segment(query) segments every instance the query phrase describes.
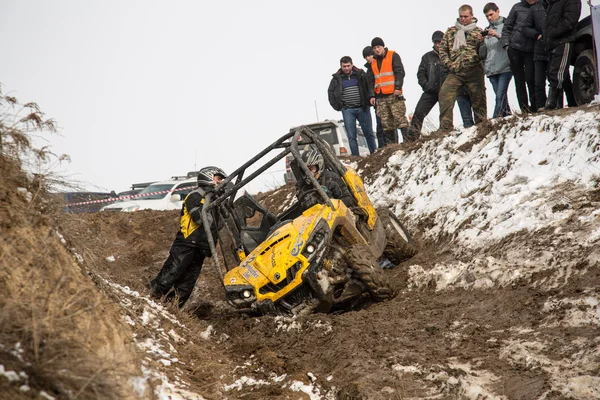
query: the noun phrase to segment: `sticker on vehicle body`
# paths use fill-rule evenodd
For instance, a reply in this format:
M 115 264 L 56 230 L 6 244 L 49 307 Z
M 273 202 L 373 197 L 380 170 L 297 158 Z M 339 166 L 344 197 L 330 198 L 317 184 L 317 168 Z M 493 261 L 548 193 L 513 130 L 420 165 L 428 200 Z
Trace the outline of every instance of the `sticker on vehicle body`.
M 303 239 L 299 242 L 295 243 L 291 253 L 292 256 L 298 256 L 302 247 L 304 243 Z
M 244 278 L 248 279 L 247 280 L 251 277 L 255 278 L 255 279 L 259 277 L 259 273 L 258 272 L 255 268 L 250 265 L 249 264 L 246 268 L 246 270 L 243 274 Z
M 237 281 L 235 277 L 230 279 L 230 283 L 233 284 L 237 282 L 235 281 Z

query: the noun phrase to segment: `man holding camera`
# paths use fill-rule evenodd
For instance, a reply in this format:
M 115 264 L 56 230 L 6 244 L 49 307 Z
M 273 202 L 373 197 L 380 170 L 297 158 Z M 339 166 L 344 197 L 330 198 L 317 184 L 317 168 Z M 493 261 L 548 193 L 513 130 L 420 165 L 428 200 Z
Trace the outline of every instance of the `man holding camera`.
M 484 62 L 484 67 L 485 73 L 492 85 L 495 95 L 495 105 L 493 114 L 493 118 L 504 117 L 511 114 L 507 95 L 508 87 L 513 75 L 510 68 L 510 64 L 507 52 L 503 49 L 501 40 L 505 17 L 500 16 L 500 11 L 498 6 L 494 3 L 487 3 L 484 7 L 483 11 L 490 24 L 482 33 L 485 37 L 483 45 L 480 48 L 479 53 Z

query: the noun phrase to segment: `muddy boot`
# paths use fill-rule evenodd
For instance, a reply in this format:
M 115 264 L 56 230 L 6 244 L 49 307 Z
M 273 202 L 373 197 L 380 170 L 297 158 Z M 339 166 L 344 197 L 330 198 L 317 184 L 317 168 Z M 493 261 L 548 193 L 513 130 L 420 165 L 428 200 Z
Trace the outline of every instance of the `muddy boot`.
M 557 108 L 558 104 L 558 96 L 563 92 L 555 88 L 550 87 L 548 91 L 548 94 L 546 103 L 544 109 L 547 110 L 553 110 Z
M 394 130 L 390 130 L 384 131 L 385 140 L 385 144 L 387 145 L 393 143 L 398 143 L 397 132 L 397 131 L 395 128 Z

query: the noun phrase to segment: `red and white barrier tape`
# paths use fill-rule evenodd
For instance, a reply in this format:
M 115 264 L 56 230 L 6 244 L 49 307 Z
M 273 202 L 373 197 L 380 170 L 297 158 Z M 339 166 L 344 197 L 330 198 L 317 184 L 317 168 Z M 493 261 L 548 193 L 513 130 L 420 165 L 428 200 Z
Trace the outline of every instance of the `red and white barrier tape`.
M 194 187 L 179 188 L 171 190 L 166 190 L 154 192 L 120 197 L 116 197 L 104 199 L 81 202 L 68 204 L 65 206 L 70 207 L 77 206 L 81 205 L 94 204 L 106 202 L 112 202 L 120 200 L 128 200 L 150 196 L 158 194 L 162 194 L 171 192 L 175 192 L 185 190 L 194 190 L 198 187 L 194 186 Z

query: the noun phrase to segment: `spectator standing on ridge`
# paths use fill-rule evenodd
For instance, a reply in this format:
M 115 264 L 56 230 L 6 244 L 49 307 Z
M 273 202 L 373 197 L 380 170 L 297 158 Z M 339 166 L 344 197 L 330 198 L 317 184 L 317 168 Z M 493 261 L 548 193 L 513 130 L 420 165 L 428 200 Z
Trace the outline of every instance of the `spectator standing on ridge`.
M 546 45 L 548 52 L 548 75 L 549 83 L 548 98 L 546 104 L 545 109 L 556 109 L 561 88 L 565 90 L 570 106 L 575 105 L 572 99 L 572 86 L 569 69 L 573 50 L 571 45 L 581 13 L 581 0 L 544 0 L 544 5 L 546 9 L 546 18 L 545 33 Z
M 536 104 L 534 88 L 535 84 L 534 65 L 533 61 L 534 41 L 526 35 L 523 28 L 526 26 L 531 6 L 539 0 L 520 0 L 518 3 L 514 4 L 505 20 L 501 38 L 502 46 L 507 50 L 510 62 L 510 68 L 513 74 L 516 93 L 521 112 L 528 113 L 534 109 Z
M 485 5 L 483 11 L 490 24 L 486 29 L 487 34 L 484 39 L 484 43 L 480 48 L 480 55 L 484 62 L 484 71 L 492 86 L 495 93 L 495 105 L 493 114 L 493 118 L 504 117 L 511 114 L 507 93 L 509 84 L 512 78 L 512 74 L 508 55 L 506 50 L 503 49 L 501 41 L 505 17 L 500 16 L 500 9 L 495 3 L 491 2 Z
M 202 221 L 201 214 L 206 194 L 222 181 L 227 175 L 218 167 L 204 167 L 197 174 L 198 187 L 187 195 L 183 203 L 180 216 L 180 228 L 170 249 L 169 256 L 158 274 L 151 282 L 151 297 L 160 298 L 166 295 L 166 302 L 178 297 L 178 306 L 182 308 L 191 295 L 197 279 L 200 274 L 205 257 L 211 257 L 211 251 Z M 217 232 L 216 224 L 213 217 L 211 227 L 214 237 Z
M 433 49 L 422 56 L 421 62 L 419 66 L 417 74 L 418 82 L 423 90 L 423 92 L 416 106 L 409 130 L 411 139 L 417 140 L 420 136 L 423 122 L 425 118 L 436 104 L 438 103 L 438 99 L 440 88 L 447 75 L 448 71 L 446 67 L 441 63 L 439 55 L 439 49 L 443 36 L 443 32 L 439 31 L 435 31 L 432 36 Z
M 396 128 L 401 130 L 404 141 L 410 141 L 408 130 L 408 121 L 406 117 L 406 108 L 405 99 L 403 95 L 403 84 L 405 72 L 401 59 L 398 53 L 385 47 L 384 41 L 380 37 L 376 37 L 371 41 L 371 46 L 376 54 L 371 64 L 371 74 L 370 81 L 374 86 L 374 93 L 375 97 L 371 99 L 371 104 L 376 106 L 376 111 L 382 121 L 386 143 L 398 143 Z
M 366 61 L 365 67 L 368 73 L 372 74 L 371 64 L 373 60 L 375 54 L 371 46 L 367 46 L 362 50 L 363 57 Z M 385 146 L 385 140 L 383 132 L 383 126 L 380 117 L 376 114 L 376 135 L 379 149 Z
M 539 111 L 544 108 L 547 99 L 546 92 L 546 84 L 548 72 L 548 55 L 546 51 L 546 46 L 544 32 L 545 28 L 546 12 L 543 7 L 542 3 L 539 1 L 531 6 L 529 14 L 523 28 L 523 32 L 529 39 L 534 41 L 534 48 L 533 61 L 534 65 L 535 99 L 535 106 L 533 111 Z
M 370 152 L 373 153 L 377 148 L 372 126 L 372 121 L 370 109 L 370 99 L 372 95 L 367 79 L 367 74 L 361 69 L 354 66 L 352 60 L 349 56 L 343 56 L 340 61 L 340 68 L 332 77 L 328 90 L 328 96 L 330 104 L 336 110 L 342 112 L 344 124 L 352 156 L 360 156 L 357 138 L 357 131 L 356 122 L 358 121 L 364 134 Z
M 450 132 L 453 128 L 453 110 L 456 99 L 462 88 L 467 88 L 475 116 L 475 123 L 479 123 L 487 118 L 484 76 L 483 68 L 479 54 L 479 47 L 483 39 L 481 35 L 481 29 L 476 26 L 477 20 L 473 15 L 473 11 L 471 5 L 464 5 L 459 8 L 459 17 L 453 27 L 448 28 L 440 46 L 440 59 L 449 70 L 449 74 L 441 88 L 439 97 L 440 105 L 440 132 Z
M 473 112 L 472 104 L 470 99 L 468 90 L 464 86 L 459 93 L 456 98 L 456 102 L 458 106 L 464 128 L 469 128 L 474 125 Z

